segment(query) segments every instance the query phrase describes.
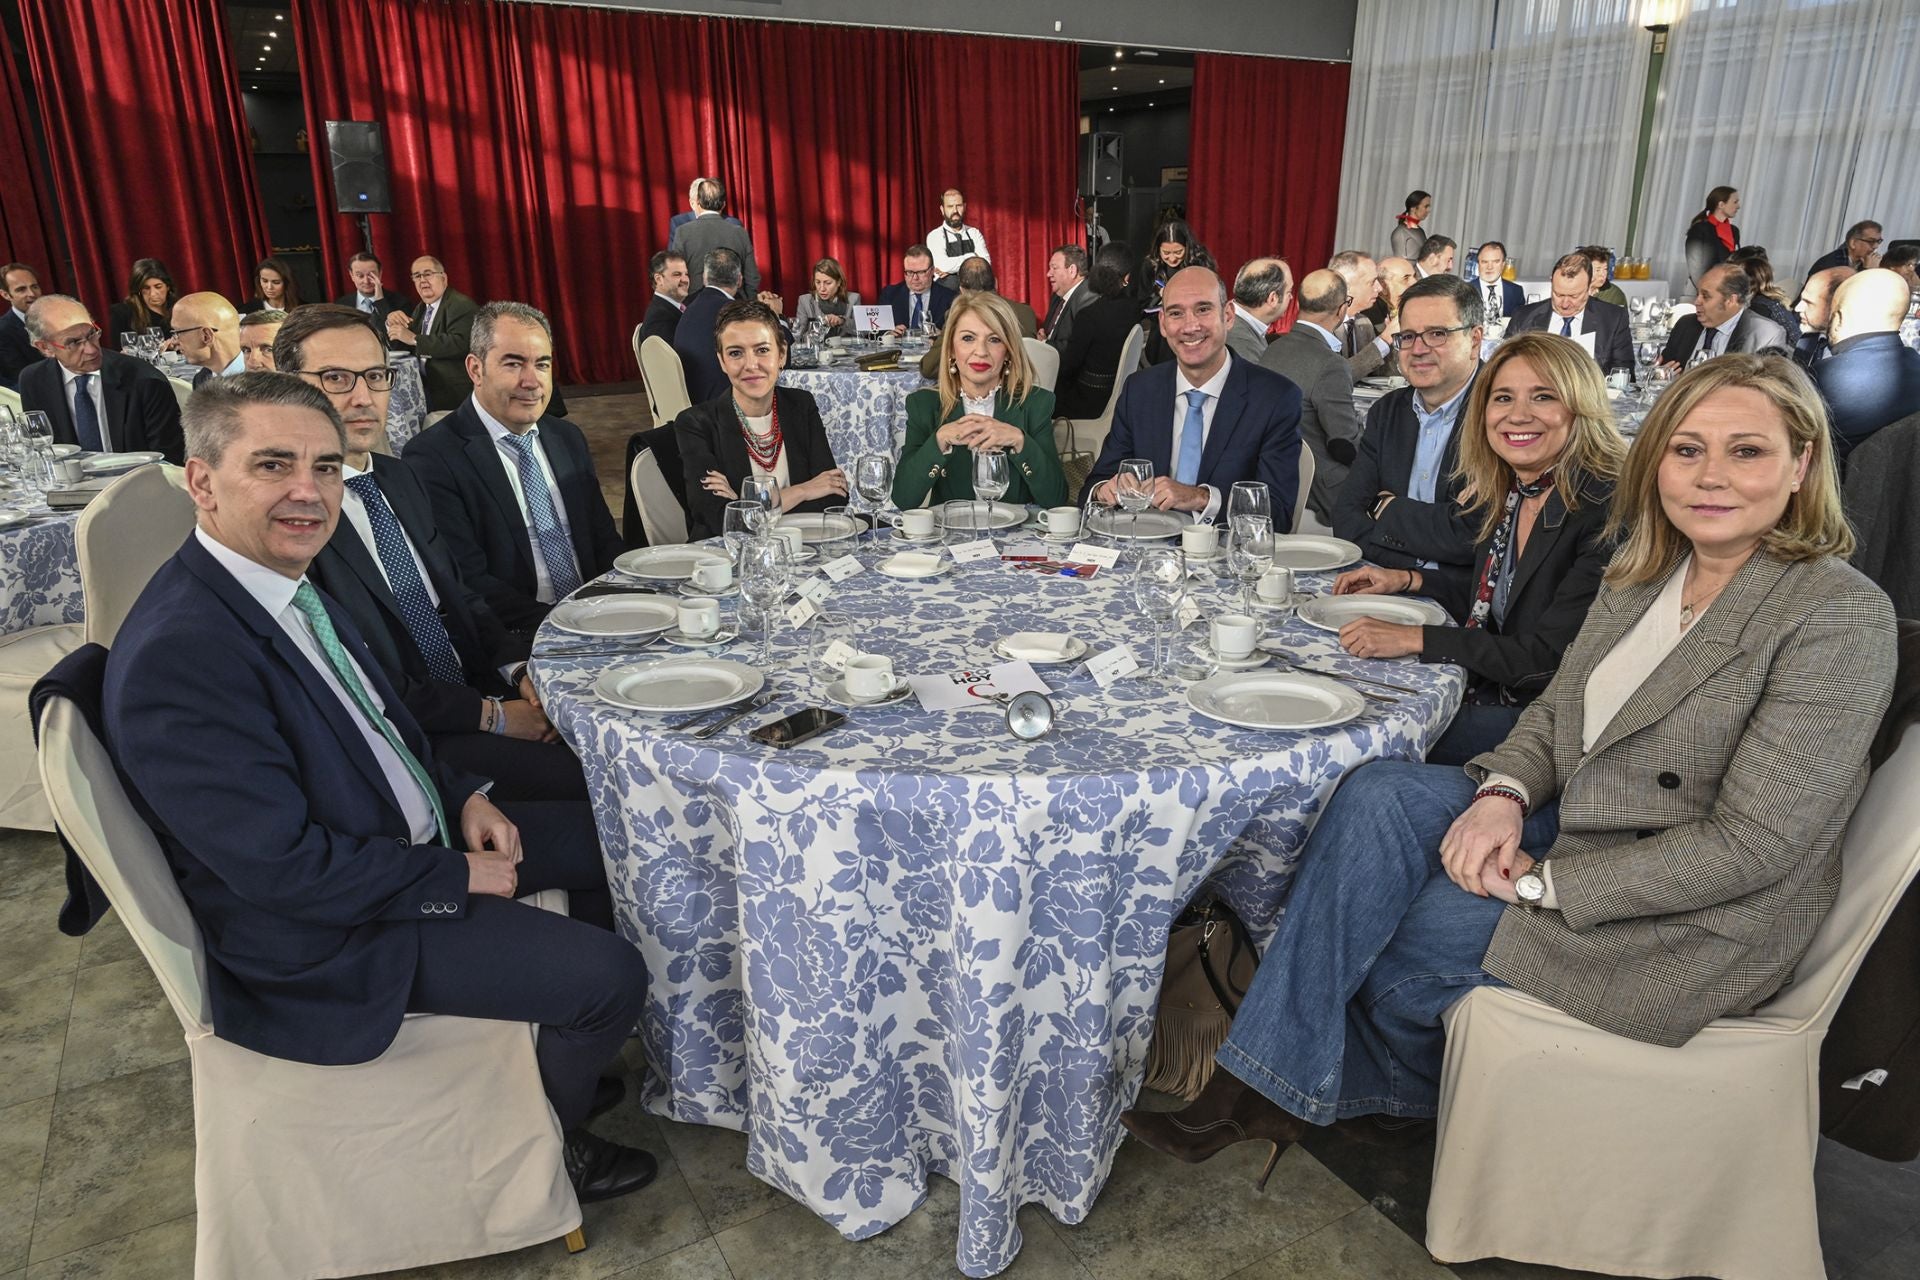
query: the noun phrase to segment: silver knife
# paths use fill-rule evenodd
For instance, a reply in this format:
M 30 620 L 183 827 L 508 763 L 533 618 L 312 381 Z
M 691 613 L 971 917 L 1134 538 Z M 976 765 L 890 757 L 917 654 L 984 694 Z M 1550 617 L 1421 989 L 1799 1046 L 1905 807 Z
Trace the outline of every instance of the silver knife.
M 699 739 L 709 738 L 746 716 L 764 708 L 772 702 L 777 695 L 770 690 L 757 695 L 745 705 L 709 725 L 693 732 L 690 736 Z

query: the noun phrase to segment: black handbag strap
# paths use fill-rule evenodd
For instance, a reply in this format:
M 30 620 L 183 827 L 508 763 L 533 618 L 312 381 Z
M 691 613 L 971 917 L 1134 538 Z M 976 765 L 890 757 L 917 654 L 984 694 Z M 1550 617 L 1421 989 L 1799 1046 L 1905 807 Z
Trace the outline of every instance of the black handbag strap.
M 1201 970 L 1216 998 L 1229 1016 L 1235 1014 L 1247 990 L 1234 983 L 1232 975 L 1235 963 L 1243 952 L 1249 956 L 1256 970 L 1259 963 L 1259 954 L 1244 923 L 1223 902 L 1212 901 L 1184 912 L 1177 923 L 1181 925 L 1198 925 L 1200 930 L 1196 945 Z M 1231 946 L 1224 979 L 1215 972 L 1210 951 L 1210 942 L 1214 932 L 1222 923 L 1230 930 Z

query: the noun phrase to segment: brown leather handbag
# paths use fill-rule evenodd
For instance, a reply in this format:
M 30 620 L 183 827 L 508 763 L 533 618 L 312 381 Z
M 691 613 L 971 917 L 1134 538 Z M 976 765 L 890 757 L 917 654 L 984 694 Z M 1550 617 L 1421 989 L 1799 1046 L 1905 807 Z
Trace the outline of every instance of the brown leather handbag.
M 1214 1055 L 1226 1038 L 1233 1018 L 1253 979 L 1260 958 L 1245 924 L 1222 902 L 1211 900 L 1187 906 L 1170 930 L 1156 1029 L 1147 1057 L 1146 1087 L 1194 1100 L 1205 1087 L 1215 1068 Z

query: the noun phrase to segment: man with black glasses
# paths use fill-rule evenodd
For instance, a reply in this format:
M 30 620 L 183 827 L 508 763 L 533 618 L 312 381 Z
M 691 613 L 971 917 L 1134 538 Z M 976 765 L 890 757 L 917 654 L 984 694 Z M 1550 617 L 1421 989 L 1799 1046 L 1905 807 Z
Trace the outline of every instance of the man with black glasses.
M 97 451 L 159 451 L 169 463 L 182 463 L 184 450 L 179 402 L 166 377 L 142 360 L 102 349 L 100 329 L 83 303 L 69 296 L 49 293 L 31 305 L 26 323 L 34 348 L 48 358 L 30 365 L 21 373 L 19 389 L 24 410 L 46 412 L 53 425 L 55 441 Z

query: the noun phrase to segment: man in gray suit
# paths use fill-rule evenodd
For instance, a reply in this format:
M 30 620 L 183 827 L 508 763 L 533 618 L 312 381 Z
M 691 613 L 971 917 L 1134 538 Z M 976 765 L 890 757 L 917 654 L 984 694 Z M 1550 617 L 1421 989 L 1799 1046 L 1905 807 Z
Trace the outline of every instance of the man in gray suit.
M 1748 309 L 1753 290 L 1751 279 L 1741 267 L 1725 262 L 1704 272 L 1699 282 L 1695 300 L 1695 314 L 1677 321 L 1660 358 L 1660 364 L 1676 369 L 1690 364 L 1694 359 L 1715 357 L 1733 352 L 1750 353 L 1779 349 L 1784 353 L 1789 348 L 1785 332 L 1779 324 Z
M 1287 378 L 1301 389 L 1303 399 L 1300 429 L 1303 442 L 1312 452 L 1316 467 L 1307 505 L 1320 522 L 1331 527 L 1333 502 L 1354 459 L 1361 430 L 1353 398 L 1353 381 L 1347 360 L 1341 357 L 1338 332 L 1352 305 L 1342 276 L 1331 270 L 1317 270 L 1304 277 L 1299 286 L 1300 310 L 1292 329 L 1271 341 L 1259 363 Z
M 1341 352 L 1355 381 L 1370 376 L 1386 365 L 1391 374 L 1392 337 L 1398 330 L 1397 307 L 1387 298 L 1386 283 L 1374 258 L 1358 251 L 1349 250 L 1336 253 L 1327 265 L 1345 282 L 1349 301 L 1348 311 L 1337 332 L 1341 340 Z M 1377 327 L 1365 313 L 1380 303 L 1387 303 L 1385 322 Z
M 1079 245 L 1068 244 L 1058 247 L 1050 257 L 1046 272 L 1051 294 L 1049 309 L 1041 328 L 1048 343 L 1063 352 L 1070 337 L 1074 318 L 1094 300 L 1094 295 L 1084 286 L 1090 263 L 1087 251 Z
M 1267 331 L 1285 310 L 1293 294 L 1289 268 L 1283 259 L 1269 257 L 1251 260 L 1241 267 L 1233 283 L 1234 322 L 1227 335 L 1227 344 L 1237 357 L 1258 363 L 1268 347 Z
M 703 262 L 707 254 L 715 249 L 726 248 L 739 255 L 743 267 L 745 297 L 758 297 L 761 281 L 751 239 L 743 226 L 722 216 L 725 205 L 725 188 L 717 179 L 703 178 L 695 185 L 695 216 L 674 230 L 669 248 L 671 252 L 679 254 L 690 264 Z

